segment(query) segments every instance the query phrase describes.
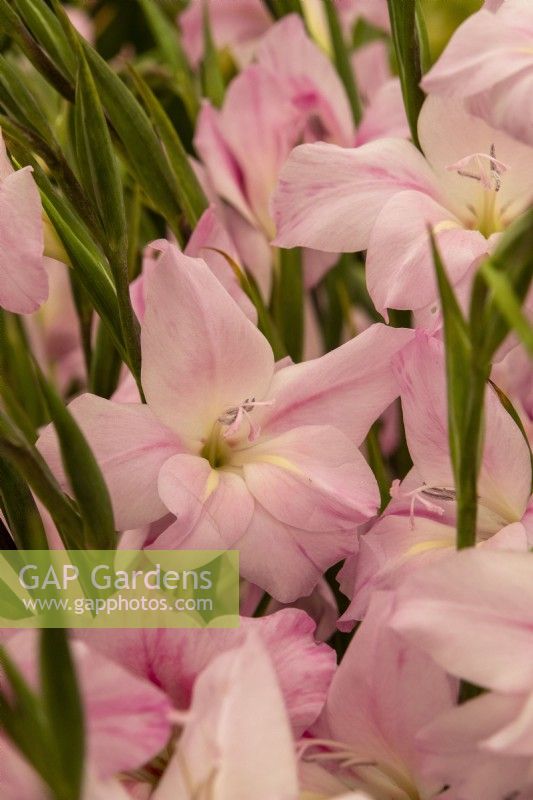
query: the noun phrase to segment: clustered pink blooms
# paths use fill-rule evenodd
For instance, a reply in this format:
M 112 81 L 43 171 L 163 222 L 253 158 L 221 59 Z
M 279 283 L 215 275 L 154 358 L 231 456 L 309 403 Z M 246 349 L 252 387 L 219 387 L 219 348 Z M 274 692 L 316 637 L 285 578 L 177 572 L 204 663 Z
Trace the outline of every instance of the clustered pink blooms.
M 141 274 L 130 286 L 131 302 L 141 329 L 143 399 L 129 373 L 109 400 L 85 390 L 67 405 L 98 461 L 108 488 L 121 546 L 161 549 L 234 549 L 240 551 L 241 621 L 239 629 L 80 631 L 70 637 L 86 715 L 87 760 L 83 800 L 496 800 L 532 800 L 533 792 L 533 508 L 532 494 L 533 371 L 526 348 L 510 335 L 495 358 L 484 401 L 475 547 L 456 552 L 457 494 L 451 457 L 443 323 L 429 233 L 434 234 L 460 304 L 467 306 L 477 268 L 533 201 L 533 3 L 527 0 L 492 1 L 462 24 L 421 84 L 427 93 L 418 121 L 419 150 L 410 140 L 398 80 L 390 76 L 384 42 L 369 43 L 352 59 L 365 109 L 356 127 L 344 86 L 330 60 L 295 14 L 275 22 L 260 0 L 197 0 L 179 18 L 186 54 L 196 70 L 204 53 L 203 15 L 208 8 L 215 45 L 229 49 L 238 68 L 220 109 L 205 99 L 196 122 L 194 166 L 210 203 L 182 250 L 170 235 L 146 245 Z M 14 170 L 3 145 L 0 155 L 0 305 L 12 313 L 31 314 L 46 301 L 49 273 L 52 296 L 26 327 L 40 363 L 53 363 L 62 390 L 83 374 L 81 345 L 73 310 L 59 316 L 56 303 L 72 303 L 62 264 L 45 264 L 42 207 L 30 168 Z M 342 253 L 365 252 L 366 288 L 383 322 L 373 322 L 329 352 L 299 363 L 276 358 L 240 279 L 244 264 L 267 301 L 277 276 L 280 248 L 304 247 L 305 291 L 313 289 Z M 391 484 L 385 509 L 364 442 L 384 413 L 397 433 L 400 406 L 411 467 Z M 4 734 L 0 734 L 0 796 L 5 800 L 44 800 L 46 789 Z M 5 647 L 33 688 L 38 688 L 37 638 L 30 632 L 3 633 Z M 386 2 L 338 1 L 346 32 L 360 15 L 387 31 Z M 55 428 L 42 428 L 36 447 L 64 490 L 70 492 Z M 329 643 L 336 629 L 352 636 L 339 664 Z M 390 310 L 413 311 L 414 329 L 389 325 Z M 309 2 L 307 28 L 323 26 L 321 3 Z M 323 576 L 339 562 L 337 598 Z M 52 546 L 61 546 L 52 522 L 45 519 Z M 271 603 L 254 617 L 265 591 Z M 476 689 L 476 696 L 463 702 L 464 687 Z M 505 391 L 517 415 L 501 400 Z

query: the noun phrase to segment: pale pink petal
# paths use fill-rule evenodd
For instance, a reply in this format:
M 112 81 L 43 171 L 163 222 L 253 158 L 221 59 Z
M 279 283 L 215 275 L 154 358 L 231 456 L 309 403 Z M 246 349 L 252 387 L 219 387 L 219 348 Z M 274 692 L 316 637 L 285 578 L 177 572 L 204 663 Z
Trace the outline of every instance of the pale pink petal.
M 412 459 L 425 484 L 432 487 L 453 489 L 454 483 L 449 452 L 444 352 L 443 345 L 420 331 L 416 337 L 394 360 L 394 369 L 400 385 L 406 435 Z M 478 486 L 481 503 L 495 515 L 496 530 L 511 522 L 520 521 L 525 511 L 530 493 L 531 467 L 528 449 L 520 431 L 499 400 L 490 385 L 486 391 L 484 448 Z
M 469 109 L 475 114 L 482 117 L 495 127 L 504 130 L 511 136 L 528 145 L 533 145 L 532 127 L 533 115 L 530 100 L 533 84 L 533 69 L 530 68 L 510 77 L 498 84 L 490 91 L 476 95 L 466 101 Z
M 415 516 L 412 521 L 408 516 L 399 516 L 388 514 L 383 517 L 365 534 L 361 535 L 358 555 L 354 557 L 355 578 L 348 594 L 352 601 L 340 620 L 344 622 L 362 619 L 366 613 L 371 595 L 375 590 L 393 589 L 400 585 L 406 575 L 444 556 L 455 547 L 456 527 L 424 516 Z M 339 573 L 338 577 L 342 582 L 344 575 Z
M 391 74 L 388 47 L 385 41 L 378 39 L 361 46 L 354 51 L 351 56 L 351 62 L 355 74 L 358 91 L 363 102 L 366 106 L 385 83 L 390 79 Z
M 157 481 L 159 470 L 166 460 L 182 449 L 178 437 L 160 423 L 147 406 L 139 404 L 120 404 L 86 393 L 73 401 L 69 407 L 95 455 L 106 481 L 113 505 L 116 528 L 120 530 L 141 526 L 157 519 L 166 513 L 166 509 L 158 494 Z M 44 430 L 38 441 L 38 447 L 51 469 L 65 487 L 66 483 L 56 433 L 51 425 Z
M 374 476 L 360 452 L 346 436 L 331 426 L 304 426 L 259 443 L 243 453 L 243 472 L 247 486 L 259 503 L 278 520 L 293 527 L 309 531 L 338 530 L 351 529 L 376 514 L 379 506 L 379 492 Z
M 533 684 L 533 640 L 531 636 L 533 599 L 533 556 L 483 548 L 454 553 L 438 564 L 410 575 L 399 589 L 399 607 L 393 621 L 394 627 L 404 636 L 431 655 L 433 659 L 454 675 L 465 678 L 478 685 L 499 691 L 518 692 L 530 691 Z
M 143 355 L 142 381 L 147 401 L 159 418 L 189 439 L 199 441 L 207 439 L 219 417 L 228 409 L 239 405 L 247 398 L 264 396 L 272 377 L 274 361 L 270 345 L 231 298 L 202 260 L 189 258 L 170 246 L 161 258 L 148 288 L 148 300 L 141 340 Z
M 42 211 L 40 197 L 32 175 L 31 166 L 7 174 L 7 167 L 4 162 L 3 175 L 0 181 L 0 305 L 10 312 L 28 314 L 36 311 L 48 296 L 48 279 L 43 260 L 44 241 L 43 226 L 41 217 Z M 5 147 L 2 142 L 1 146 L 6 160 Z
M 299 796 L 294 748 L 286 710 L 273 665 L 259 638 L 250 633 L 239 648 L 223 654 L 211 663 L 199 678 L 195 687 L 190 719 L 179 741 L 176 753 L 153 796 L 155 800 L 174 800 L 178 797 L 189 800 L 205 789 L 217 800 L 269 800 L 296 800 Z
M 368 106 L 364 112 L 362 120 L 357 132 L 356 145 L 362 145 L 373 140 L 388 137 L 409 138 L 410 134 L 401 92 L 400 84 L 398 79 L 390 79 L 374 94 Z
M 347 149 L 324 143 L 302 145 L 294 149 L 281 172 L 279 184 L 273 199 L 273 209 L 277 232 L 275 243 L 283 247 L 304 246 L 332 252 L 352 252 L 366 249 L 372 226 L 385 201 L 400 190 L 411 189 L 437 196 L 438 192 L 432 172 L 421 153 L 411 143 L 398 139 L 382 139 L 354 149 Z
M 458 800 L 481 797 L 485 800 L 500 800 L 514 796 L 516 791 L 520 790 L 520 798 L 522 790 L 533 787 L 530 757 L 512 757 L 506 753 L 497 753 L 488 749 L 485 740 L 519 714 L 524 702 L 523 695 L 514 696 L 489 693 L 442 713 L 419 733 L 418 740 L 426 756 L 426 772 L 442 783 L 453 787 L 451 794 L 443 795 Z
M 335 632 L 339 612 L 335 595 L 327 580 L 323 578 L 308 597 L 304 597 L 292 604 L 294 608 L 302 609 L 317 624 L 315 636 L 317 642 L 327 642 Z M 271 600 L 267 608 L 267 613 L 271 614 L 282 608 L 287 607 L 275 600 Z M 257 606 L 263 594 L 259 587 L 251 586 L 257 595 L 256 602 Z M 241 614 L 243 612 L 241 604 Z
M 315 532 L 296 529 L 277 520 L 257 504 L 252 520 L 245 534 L 238 543 L 240 570 L 241 576 L 260 586 L 277 600 L 283 603 L 291 603 L 298 599 L 311 593 L 326 570 L 353 552 L 357 544 L 353 531 L 327 531 Z
M 238 54 L 266 32 L 273 22 L 264 4 L 259 0 L 232 0 L 228 3 L 210 0 L 207 4 L 211 29 L 216 46 L 220 49 L 228 47 Z M 204 45 L 203 24 L 203 0 L 193 0 L 179 18 L 179 23 L 182 31 L 184 48 L 193 66 L 197 67 L 203 56 Z
M 9 742 L 3 734 L 0 738 L 0 789 L 2 800 L 42 800 L 47 797 L 47 790 L 43 782 L 33 768 L 14 746 Z
M 229 257 L 242 270 L 238 253 L 234 243 L 219 218 L 216 208 L 211 205 L 201 217 L 192 234 L 184 251 L 185 255 L 192 257 L 202 258 L 217 278 L 246 315 L 255 325 L 257 321 L 257 311 L 239 284 L 239 279 L 225 256 Z
M 336 263 L 339 257 L 337 254 L 314 250 L 304 249 L 302 253 L 305 287 L 307 289 L 313 289 Z
M 285 609 L 261 618 L 241 618 L 239 629 L 204 629 L 124 630 L 117 632 L 91 630 L 78 632 L 78 636 L 105 656 L 116 661 L 137 676 L 153 681 L 165 691 L 179 709 L 187 709 L 191 702 L 193 688 L 198 677 L 217 655 L 241 645 L 250 630 L 260 637 L 273 662 L 291 722 L 296 735 L 303 733 L 317 717 L 323 705 L 326 693 L 335 668 L 335 654 L 327 645 L 317 644 L 314 639 L 315 623 L 301 610 Z
M 530 4 L 526 1 L 520 4 L 519 10 L 512 8 L 513 4 L 508 2 L 503 4 L 503 10 L 507 5 L 510 13 L 503 18 L 501 12 L 496 14 L 484 9 L 468 19 L 458 28 L 440 59 L 424 77 L 422 84 L 425 91 L 465 97 L 491 88 L 497 83 L 531 65 L 531 56 L 528 49 L 531 44 L 531 29 L 533 29 L 533 17 L 528 31 L 527 19 L 532 17 Z M 514 24 L 510 24 L 514 16 Z
M 381 324 L 375 324 L 337 349 L 315 360 L 287 367 L 276 372 L 269 392 L 274 404 L 265 410 L 262 424 L 263 434 L 271 436 L 305 425 L 328 424 L 339 429 L 358 445 L 363 441 L 371 425 L 398 394 L 398 386 L 391 369 L 391 360 L 414 336 L 413 331 L 405 329 L 393 329 Z
M 267 236 L 271 237 L 274 232 L 269 208 L 271 195 L 276 185 L 279 170 L 299 136 L 300 112 L 293 106 L 284 86 L 282 78 L 257 65 L 252 65 L 233 80 L 228 90 L 222 110 L 217 112 L 210 111 L 207 119 L 213 118 L 211 132 L 208 139 L 209 128 L 204 131 L 204 124 L 200 118 L 195 139 L 195 146 L 209 172 L 212 181 L 219 194 L 229 202 L 253 224 L 259 225 Z M 223 141 L 227 154 L 222 160 L 221 146 L 215 142 L 217 132 L 219 143 Z M 229 184 L 228 169 L 232 165 L 232 184 Z
M 231 206 L 226 206 L 223 211 L 227 227 L 240 255 L 240 259 L 256 282 L 264 300 L 268 303 L 271 295 L 272 273 L 273 269 L 272 258 L 272 251 L 267 237 L 249 222 Z
M 487 240 L 477 231 L 465 230 L 458 219 L 449 211 L 426 194 L 412 191 L 403 191 L 396 194 L 385 204 L 376 221 L 369 240 L 366 270 L 368 290 L 377 310 L 386 318 L 388 309 L 420 309 L 437 300 L 438 296 L 429 229 L 436 234 L 450 281 L 454 285 L 461 279 L 475 260 L 487 252 Z
M 497 195 L 497 209 L 504 209 L 504 220 L 510 220 L 527 208 L 533 197 L 533 191 L 529 177 L 533 170 L 533 149 L 517 141 L 504 132 L 495 129 L 482 120 L 467 112 L 460 99 L 431 96 L 426 100 L 419 116 L 418 129 L 421 145 L 442 186 L 447 190 L 448 206 L 464 216 L 467 205 L 480 206 L 483 196 L 483 188 L 478 181 L 459 175 L 457 171 L 448 168 L 477 153 L 489 155 L 492 145 L 497 160 L 505 165 L 505 171 L 501 176 L 501 185 Z
M 252 224 L 254 223 L 253 215 L 246 197 L 243 171 L 224 136 L 222 129 L 222 121 L 221 112 L 213 107 L 208 101 L 204 101 L 197 122 L 194 141 L 195 147 L 207 170 L 211 183 L 218 194 L 230 203 Z
M 341 145 L 348 146 L 353 143 L 354 131 L 352 115 L 344 87 L 330 60 L 308 36 L 302 18 L 295 14 L 291 14 L 282 18 L 263 38 L 256 51 L 257 62 L 283 80 L 294 104 L 303 114 L 317 118 L 323 135 L 317 138 L 333 141 Z
M 454 688 L 442 670 L 432 663 L 428 657 L 403 642 L 388 625 L 393 609 L 393 595 L 386 593 L 378 593 L 373 596 L 369 611 L 351 643 L 333 679 L 324 711 L 314 731 L 317 736 L 335 740 L 347 746 L 355 761 L 370 762 L 376 766 L 356 768 L 356 773 L 367 788 L 386 786 L 397 789 L 398 785 L 416 786 L 421 796 L 431 797 L 439 789 L 438 785 L 424 781 L 422 774 L 423 756 L 417 747 L 416 736 L 422 727 L 451 706 L 454 701 Z M 394 775 L 402 778 L 395 781 Z
M 206 459 L 186 454 L 182 454 L 173 457 L 164 464 L 160 472 L 158 481 L 159 495 L 167 507 L 177 518 L 177 522 L 173 527 L 173 531 L 180 531 L 182 536 L 189 535 L 201 516 L 204 525 L 206 515 L 215 530 L 213 535 L 218 543 L 218 547 L 232 547 L 245 531 L 253 514 L 254 506 L 253 498 L 240 475 L 222 470 L 213 470 Z M 174 534 L 167 531 L 158 538 L 153 546 L 157 549 L 171 549 Z M 193 546 L 192 538 L 189 547 Z

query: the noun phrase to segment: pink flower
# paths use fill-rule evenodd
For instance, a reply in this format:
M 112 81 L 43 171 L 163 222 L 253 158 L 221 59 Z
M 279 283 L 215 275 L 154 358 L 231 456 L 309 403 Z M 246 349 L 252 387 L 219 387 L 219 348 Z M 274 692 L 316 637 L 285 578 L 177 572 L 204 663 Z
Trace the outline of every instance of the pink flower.
M 427 228 L 431 226 L 439 241 L 451 281 L 456 284 L 467 274 L 470 267 L 493 246 L 497 235 L 529 206 L 533 192 L 528 176 L 533 166 L 533 150 L 465 112 L 460 102 L 429 97 L 426 101 L 419 118 L 419 135 L 425 157 L 411 143 L 396 139 L 380 139 L 351 150 L 324 143 L 302 145 L 294 150 L 283 169 L 273 203 L 274 213 L 278 233 L 274 243 L 284 247 L 305 246 L 321 250 L 346 252 L 367 250 L 367 281 L 370 294 L 379 312 L 385 315 L 387 308 L 421 309 L 436 302 L 437 294 Z
M 274 668 L 260 639 L 250 633 L 239 647 L 219 655 L 201 674 L 195 686 L 192 705 L 185 728 L 176 746 L 176 751 L 153 796 L 154 800 L 193 800 L 204 793 L 214 800 L 290 800 L 298 800 L 299 794 L 294 746 L 287 715 Z
M 359 619 L 364 614 L 373 589 L 397 587 L 411 571 L 421 568 L 430 561 L 443 559 L 455 545 L 456 493 L 449 453 L 444 349 L 441 342 L 418 331 L 415 339 L 393 358 L 393 367 L 398 379 L 407 440 L 414 467 L 401 484 L 396 480 L 391 491 L 393 498 L 382 517 L 361 537 L 359 550 L 339 575 L 343 590 L 353 601 L 341 620 Z M 485 402 L 485 423 L 484 446 L 478 485 L 479 501 L 477 527 L 478 541 L 488 547 L 527 551 L 532 541 L 526 518 L 531 489 L 531 464 L 528 447 L 519 429 L 503 406 L 494 390 L 489 385 Z
M 533 145 L 533 114 L 530 99 L 533 92 L 533 8 L 529 0 L 508 0 L 496 2 L 492 0 L 480 11 L 469 18 L 458 28 L 440 59 L 423 79 L 422 85 L 428 92 L 450 96 L 465 98 L 471 111 L 482 117 L 495 127 L 502 129 L 523 142 Z
M 517 344 L 508 352 L 500 362 L 494 365 L 491 377 L 498 387 L 507 394 L 520 416 L 530 443 L 533 444 L 533 365 L 530 357 L 522 345 Z
M 171 731 L 170 717 L 171 705 L 164 693 L 148 682 L 130 674 L 126 670 L 92 650 L 80 642 L 74 642 L 73 652 L 85 713 L 87 733 L 87 763 L 95 779 L 104 781 L 112 778 L 116 773 L 139 768 L 158 753 L 167 744 Z M 1 742 L 6 752 L 1 755 L 0 786 L 4 800 L 41 800 L 43 796 L 40 780 L 27 765 L 11 752 L 11 746 Z M 35 688 L 38 684 L 37 632 L 23 631 L 10 636 L 5 647 L 28 682 Z
M 191 259 L 168 246 L 151 278 L 142 334 L 143 367 L 142 378 L 147 404 L 122 404 L 85 394 L 70 406 L 96 454 L 110 490 L 118 530 L 143 526 L 171 512 L 179 518 L 157 541 L 157 547 L 239 548 L 242 574 L 285 603 L 311 591 L 325 569 L 351 550 L 355 526 L 374 515 L 378 502 L 377 483 L 358 449 L 372 423 L 396 395 L 395 381 L 390 372 L 390 359 L 412 336 L 412 332 L 375 325 L 351 341 L 318 360 L 275 370 L 273 355 L 268 342 L 239 309 L 202 260 Z M 63 474 L 54 432 L 50 427 L 41 437 L 39 447 L 56 474 Z
M 30 167 L 14 170 L 8 157 L 3 139 L 0 134 L 0 306 L 11 312 L 22 314 L 29 314 L 37 310 L 48 296 L 48 280 L 44 264 L 44 237 L 40 196 L 32 176 Z
M 79 631 L 78 636 L 92 648 L 130 672 L 138 678 L 151 681 L 165 692 L 179 710 L 189 709 L 198 677 L 219 654 L 241 646 L 250 632 L 260 640 L 268 652 L 276 673 L 291 724 L 296 734 L 301 735 L 315 721 L 322 708 L 336 665 L 334 651 L 324 644 L 317 644 L 313 637 L 315 625 L 305 612 L 294 609 L 286 609 L 265 617 L 256 619 L 242 617 L 238 629 L 131 630 L 113 631 L 101 630 Z
M 256 61 L 233 80 L 228 88 L 222 109 L 217 110 L 206 101 L 199 115 L 195 138 L 195 146 L 216 192 L 226 204 L 226 223 L 242 257 L 255 276 L 264 295 L 268 298 L 270 291 L 270 258 L 267 250 L 266 265 L 257 266 L 258 249 L 264 261 L 264 244 L 273 238 L 275 230 L 271 212 L 271 199 L 282 167 L 294 146 L 301 141 L 323 140 L 347 147 L 356 143 L 356 133 L 348 100 L 342 83 L 331 61 L 307 35 L 301 17 L 288 15 L 274 25 L 257 46 Z M 361 126 L 360 141 L 383 135 L 407 131 L 398 82 L 385 86 L 370 106 Z M 315 282 L 335 262 L 335 256 L 307 252 L 305 268 Z M 250 239 L 255 243 L 255 250 L 250 249 Z M 263 239 L 263 246 L 257 244 L 258 237 Z
M 491 691 L 439 719 L 422 735 L 423 746 L 436 752 L 437 769 L 447 782 L 454 779 L 459 785 L 457 796 L 461 798 L 482 796 L 494 800 L 506 796 L 529 797 L 533 786 L 531 755 L 533 751 L 533 622 L 532 617 L 533 555 L 476 549 L 457 553 L 438 564 L 412 574 L 399 590 L 398 608 L 392 620 L 393 626 L 405 639 L 424 652 L 450 673 Z M 465 756 L 470 757 L 470 765 L 465 764 Z
M 85 386 L 86 370 L 81 342 L 80 327 L 73 298 L 69 275 L 69 268 L 63 263 L 51 258 L 44 258 L 49 284 L 49 293 L 48 298 L 36 314 L 25 318 L 25 326 L 34 353 L 45 373 L 51 374 L 62 392 L 67 393 L 75 386 Z
M 212 36 L 218 49 L 229 48 L 238 63 L 242 65 L 250 60 L 257 42 L 268 29 L 273 21 L 264 3 L 260 0 L 209 0 L 204 4 L 203 0 L 193 0 L 188 7 L 179 17 L 179 23 L 182 31 L 184 48 L 193 66 L 198 67 L 203 55 L 204 42 L 203 29 L 203 6 L 207 6 Z
M 429 799 L 439 791 L 440 785 L 424 777 L 424 755 L 418 747 L 416 738 L 421 728 L 454 704 L 455 687 L 443 671 L 414 647 L 405 645 L 389 625 L 393 609 L 393 595 L 386 593 L 375 593 L 366 617 L 350 645 L 334 677 L 322 715 L 312 732 L 313 737 L 302 740 L 301 747 L 305 778 L 305 765 L 321 765 L 346 788 L 367 790 L 375 800 L 407 800 L 414 797 Z M 318 774 L 312 769 L 307 775 L 311 790 Z

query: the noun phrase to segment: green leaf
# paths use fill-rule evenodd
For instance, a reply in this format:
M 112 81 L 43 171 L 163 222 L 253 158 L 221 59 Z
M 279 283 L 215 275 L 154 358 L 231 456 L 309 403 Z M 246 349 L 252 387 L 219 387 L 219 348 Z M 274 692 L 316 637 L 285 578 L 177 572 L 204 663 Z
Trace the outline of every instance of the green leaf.
M 136 86 L 151 117 L 167 153 L 176 181 L 176 190 L 187 221 L 191 228 L 195 227 L 202 214 L 207 207 L 208 202 L 191 165 L 189 158 L 175 129 L 165 111 L 151 90 L 138 73 L 132 69 L 131 73 Z
M 482 263 L 479 271 L 493 292 L 494 302 L 507 322 L 510 329 L 514 329 L 529 353 L 533 355 L 533 328 L 523 313 L 519 302 L 505 274 L 495 268 L 489 258 Z
M 10 6 L 7 0 L 0 0 L 0 30 L 13 39 L 32 64 L 61 95 L 68 99 L 72 99 L 73 95 L 72 88 L 69 82 L 41 48 L 32 36 L 18 15 Z
M 5 91 L 3 103 L 10 113 L 19 123 L 32 128 L 45 140 L 54 143 L 55 139 L 44 112 L 38 103 L 34 95 L 27 89 L 27 80 L 12 63 L 0 55 L 0 83 Z
M 108 65 L 88 43 L 82 42 L 84 53 L 94 78 L 100 98 L 110 120 L 127 153 L 129 165 L 141 184 L 146 194 L 169 223 L 179 218 L 180 208 L 179 200 L 168 161 L 146 114 L 131 92 Z
M 4 647 L 0 645 L 0 669 L 8 683 L 13 696 L 8 695 L 4 689 L 0 689 L 0 722 L 6 733 L 15 746 L 36 770 L 48 784 L 52 773 L 58 770 L 54 768 L 47 743 L 47 725 L 38 698 L 29 687 L 17 667 L 7 653 Z
M 18 548 L 32 550 L 48 550 L 48 542 L 41 518 L 30 490 L 17 471 L 6 459 L 0 456 L 0 498 L 9 530 Z
M 220 66 L 217 52 L 212 35 L 210 23 L 208 5 L 204 2 L 203 9 L 203 28 L 204 54 L 202 64 L 202 75 L 203 93 L 216 107 L 221 107 L 224 99 L 225 91 L 225 85 Z
M 468 328 L 450 283 L 434 238 L 431 233 L 433 259 L 435 267 L 444 323 L 444 337 L 445 343 L 448 399 L 448 415 L 451 459 L 457 476 L 461 453 L 462 428 L 469 390 L 467 376 L 467 371 L 471 358 L 471 346 L 468 334 Z
M 72 78 L 75 67 L 75 59 L 67 37 L 59 21 L 47 4 L 42 0 L 14 0 L 20 15 L 37 41 L 66 78 Z
M 171 69 L 177 92 L 185 104 L 190 120 L 194 123 L 199 109 L 199 101 L 192 73 L 186 56 L 181 44 L 179 31 L 175 23 L 171 22 L 166 15 L 153 0 L 139 0 L 153 36 L 156 41 L 164 59 Z
M 111 397 L 118 384 L 122 362 L 119 354 L 115 346 L 106 326 L 100 323 L 98 328 L 92 361 L 89 383 L 90 391 L 99 396 L 107 398 Z
M 497 247 L 490 256 L 490 264 L 492 269 L 500 274 L 504 274 L 507 282 L 518 302 L 522 303 L 527 295 L 533 276 L 533 207 L 515 221 L 502 235 Z M 502 312 L 498 301 L 493 292 L 489 297 L 485 314 L 484 328 L 483 354 L 486 361 L 490 360 L 510 329 L 510 324 L 508 319 Z
M 16 315 L 0 310 L 0 388 L 0 392 L 6 408 L 31 443 L 36 440 L 36 429 L 47 421 L 45 409 L 41 393 L 35 389 L 35 376 L 31 352 L 21 318 Z M 20 404 L 23 397 L 24 407 Z
M 380 509 L 380 514 L 390 502 L 390 486 L 391 482 L 381 450 L 379 439 L 379 423 L 374 423 L 369 432 L 366 439 L 366 448 L 368 461 L 379 487 L 381 504 Z
M 66 548 L 77 549 L 83 548 L 83 531 L 81 519 L 72 501 L 62 491 L 58 483 L 38 450 L 27 442 L 22 434 L 0 408 L 0 456 L 9 462 L 18 472 L 49 511 Z
M 282 249 L 278 250 L 280 269 L 275 295 L 274 314 L 288 353 L 295 362 L 301 361 L 303 353 L 304 337 L 304 313 L 303 302 L 304 294 L 302 256 L 300 248 Z
M 388 4 L 392 35 L 398 66 L 403 98 L 412 138 L 416 146 L 420 148 L 417 126 L 418 118 L 425 96 L 419 85 L 422 77 L 420 58 L 420 48 L 418 38 L 416 15 L 416 0 L 387 0 Z
M 106 121 L 93 78 L 83 55 L 80 50 L 75 107 L 76 138 L 79 162 L 83 165 L 82 171 L 90 186 L 106 237 L 104 248 L 113 273 L 117 298 L 122 335 L 129 365 L 140 387 L 141 356 L 139 326 L 131 305 L 129 290 L 129 280 L 127 256 L 127 226 L 123 191 L 118 166 Z
M 265 4 L 275 19 L 278 19 L 287 14 L 296 13 L 303 17 L 302 7 L 300 0 L 264 0 Z
M 335 5 L 331 0 L 325 0 L 324 5 L 327 17 L 332 44 L 335 62 L 339 75 L 343 83 L 348 97 L 352 113 L 353 120 L 356 125 L 360 123 L 362 116 L 362 108 L 351 59 L 344 38 L 343 32 Z
M 40 643 L 40 669 L 42 701 L 50 732 L 61 766 L 61 773 L 65 789 L 65 798 L 79 798 L 82 790 L 85 743 L 84 714 L 76 675 L 65 629 L 42 629 Z
M 67 475 L 84 522 L 84 549 L 115 549 L 117 540 L 110 497 L 99 467 L 86 439 L 68 408 L 64 406 L 61 399 L 39 370 L 38 375 L 40 385 L 46 400 L 59 442 L 63 466 Z

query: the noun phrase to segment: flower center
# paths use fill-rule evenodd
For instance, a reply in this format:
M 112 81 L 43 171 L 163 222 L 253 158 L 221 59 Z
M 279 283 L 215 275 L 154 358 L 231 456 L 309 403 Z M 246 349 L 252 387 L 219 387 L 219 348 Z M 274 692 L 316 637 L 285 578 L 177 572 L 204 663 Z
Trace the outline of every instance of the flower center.
M 227 427 L 223 434 L 223 438 L 226 439 L 237 434 L 243 422 L 246 421 L 249 426 L 249 432 L 248 439 L 251 443 L 256 440 L 260 433 L 260 427 L 254 424 L 250 414 L 257 406 L 267 406 L 272 405 L 273 401 L 256 401 L 254 396 L 246 399 L 237 406 L 228 408 L 217 420 L 221 425 Z
M 462 177 L 479 183 L 483 191 L 479 202 L 475 205 L 469 205 L 468 209 L 473 218 L 470 220 L 474 228 L 480 231 L 487 238 L 494 233 L 502 230 L 505 226 L 502 216 L 502 210 L 498 208 L 497 196 L 502 186 L 502 175 L 509 170 L 508 166 L 496 157 L 495 144 L 490 144 L 489 153 L 474 153 L 446 167 L 447 170 L 455 172 Z
M 256 407 L 272 405 L 273 400 L 257 401 L 254 396 L 243 400 L 240 404 L 227 408 L 216 420 L 211 433 L 201 451 L 201 455 L 208 460 L 214 470 L 230 465 L 232 449 L 236 442 L 228 441 L 239 434 L 243 423 L 248 423 L 248 442 L 254 442 L 259 437 L 261 429 L 259 425 L 254 423 L 251 414 Z
M 298 747 L 298 758 L 303 761 L 317 763 L 328 769 L 334 768 L 335 775 L 350 789 L 367 788 L 374 792 L 378 798 L 385 800 L 420 800 L 420 795 L 410 776 L 404 770 L 387 763 L 379 763 L 373 760 L 362 758 L 348 745 L 336 741 L 325 739 L 310 739 L 301 741 Z
M 417 501 L 430 512 L 438 515 L 443 516 L 445 512 L 443 508 L 427 499 L 429 497 L 444 501 L 452 501 L 456 499 L 456 494 L 455 489 L 451 488 L 432 486 L 424 484 L 410 491 L 402 490 L 400 481 L 396 479 L 392 483 L 390 490 L 391 497 L 395 499 L 410 498 L 410 520 L 411 528 L 415 529 L 415 506 Z

